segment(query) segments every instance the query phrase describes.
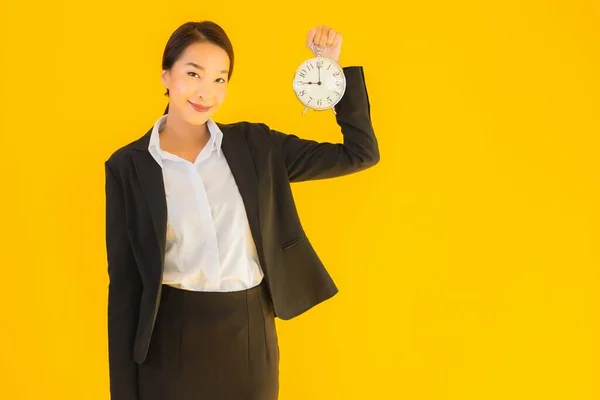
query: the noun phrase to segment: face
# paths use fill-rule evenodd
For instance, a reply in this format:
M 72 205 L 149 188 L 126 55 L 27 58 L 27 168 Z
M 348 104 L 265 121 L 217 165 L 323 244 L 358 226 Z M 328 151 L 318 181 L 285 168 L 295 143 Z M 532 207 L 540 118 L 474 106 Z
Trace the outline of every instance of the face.
M 194 43 L 185 50 L 170 70 L 162 70 L 161 79 L 164 86 L 169 89 L 169 113 L 174 113 L 192 125 L 200 125 L 206 122 L 219 108 L 224 101 L 226 96 L 228 81 L 229 58 L 225 50 L 218 46 L 211 43 Z

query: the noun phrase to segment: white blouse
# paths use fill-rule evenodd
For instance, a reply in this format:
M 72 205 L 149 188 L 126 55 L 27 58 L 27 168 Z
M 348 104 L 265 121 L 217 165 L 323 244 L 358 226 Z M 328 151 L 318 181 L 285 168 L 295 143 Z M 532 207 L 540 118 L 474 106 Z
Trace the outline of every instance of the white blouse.
M 251 233 L 243 202 L 228 164 L 221 150 L 222 133 L 214 121 L 210 119 L 207 124 L 211 136 L 209 141 L 193 163 L 161 149 L 158 133 L 163 129 L 167 115 L 163 115 L 156 122 L 150 137 L 149 151 L 156 161 L 162 168 L 165 187 L 168 215 L 167 238 L 163 283 L 178 288 L 197 291 L 235 291 L 250 288 L 259 284 L 264 276 L 259 262 L 256 248 Z

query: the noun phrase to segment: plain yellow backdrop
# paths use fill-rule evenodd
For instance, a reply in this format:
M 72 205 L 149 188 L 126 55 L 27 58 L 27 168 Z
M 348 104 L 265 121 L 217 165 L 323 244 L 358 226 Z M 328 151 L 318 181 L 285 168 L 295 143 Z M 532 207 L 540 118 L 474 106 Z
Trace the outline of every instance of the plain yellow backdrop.
M 341 290 L 337 296 L 293 321 L 277 321 L 281 350 L 281 400 L 328 399 L 492 400 L 497 399 L 591 400 L 600 398 L 599 293 L 600 236 L 598 139 L 600 7 L 596 1 L 440 1 L 389 3 L 379 0 L 364 2 L 209 2 L 177 1 L 33 2 L 2 0 L 0 7 L 2 238 L 2 287 L 0 291 L 0 399 L 105 400 L 109 397 L 106 330 L 107 278 L 104 237 L 104 160 L 118 147 L 143 135 L 162 113 L 166 103 L 159 77 L 163 47 L 174 28 L 189 20 L 213 19 L 225 28 L 234 43 L 237 60 L 226 103 L 214 118 L 223 122 L 242 120 L 262 121 L 277 129 L 317 140 L 342 140 L 332 112 L 301 114 L 302 107 L 292 92 L 292 76 L 298 64 L 312 55 L 304 46 L 307 31 L 315 24 L 329 24 L 344 35 L 341 64 L 364 66 L 382 159 L 375 168 L 350 177 L 293 186 L 305 228 Z

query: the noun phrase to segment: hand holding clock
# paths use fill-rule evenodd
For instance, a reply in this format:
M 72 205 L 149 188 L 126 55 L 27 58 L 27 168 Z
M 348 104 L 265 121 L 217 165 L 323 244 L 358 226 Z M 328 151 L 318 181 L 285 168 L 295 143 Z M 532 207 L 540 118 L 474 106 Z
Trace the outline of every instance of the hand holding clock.
M 306 46 L 317 56 L 306 60 L 298 67 L 294 76 L 294 90 L 301 103 L 308 109 L 319 110 L 332 109 L 335 114 L 334 106 L 342 99 L 346 85 L 343 69 L 339 64 L 343 36 L 334 29 L 326 25 L 320 25 L 312 28 L 308 33 L 306 39 Z
M 314 27 L 308 32 L 306 42 L 307 47 L 313 51 L 314 53 L 317 47 L 321 49 L 321 56 L 329 58 L 333 60 L 337 63 L 339 62 L 343 38 L 340 33 L 326 25 L 320 25 Z
M 306 43 L 307 47 L 317 55 L 317 48 L 321 51 L 319 55 L 330 58 L 338 63 L 339 61 L 341 50 L 341 46 L 343 38 L 342 35 L 333 29 L 326 25 L 314 26 L 308 33 Z M 321 70 L 322 64 L 317 64 L 318 74 L 318 82 L 304 82 L 302 83 L 311 85 L 314 84 L 321 85 Z

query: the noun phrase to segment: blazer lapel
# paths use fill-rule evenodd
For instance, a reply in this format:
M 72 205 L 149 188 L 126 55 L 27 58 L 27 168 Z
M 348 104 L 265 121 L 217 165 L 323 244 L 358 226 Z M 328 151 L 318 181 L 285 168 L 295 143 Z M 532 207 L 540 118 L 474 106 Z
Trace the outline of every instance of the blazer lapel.
M 168 212 L 167 214 L 166 194 L 161 167 L 153 158 L 148 149 L 149 140 L 151 132 L 150 131 L 140 139 L 135 147 L 136 151 L 133 157 L 134 166 L 142 189 L 143 196 L 146 200 L 159 246 L 162 264 L 165 252 L 167 223 Z
M 222 149 L 223 153 L 226 158 L 237 185 L 244 204 L 250 228 L 262 265 L 264 265 L 264 255 L 262 249 L 262 238 L 260 230 L 258 198 L 258 191 L 257 187 L 258 183 L 255 167 L 244 132 L 236 132 L 232 126 L 217 124 L 223 133 Z

